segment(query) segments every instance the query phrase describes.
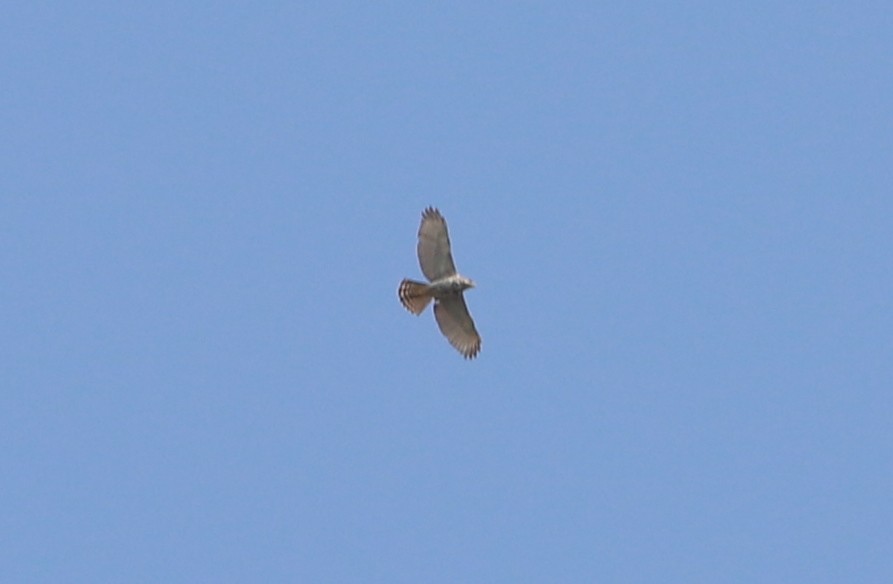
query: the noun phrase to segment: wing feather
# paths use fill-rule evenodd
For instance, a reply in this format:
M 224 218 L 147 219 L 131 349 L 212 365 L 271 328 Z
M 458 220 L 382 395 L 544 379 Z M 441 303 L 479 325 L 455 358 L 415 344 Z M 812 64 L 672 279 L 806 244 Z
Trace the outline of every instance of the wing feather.
M 423 213 L 418 235 L 418 246 L 417 250 L 420 266 L 423 273 L 429 281 L 433 281 L 456 274 L 456 269 L 451 254 L 451 248 L 446 223 L 443 217 L 437 209 L 429 207 Z
M 466 358 L 474 358 L 480 350 L 482 341 L 476 329 L 472 318 L 465 303 L 463 294 L 459 293 L 445 296 L 435 302 L 434 313 L 440 329 L 451 345 L 459 351 Z

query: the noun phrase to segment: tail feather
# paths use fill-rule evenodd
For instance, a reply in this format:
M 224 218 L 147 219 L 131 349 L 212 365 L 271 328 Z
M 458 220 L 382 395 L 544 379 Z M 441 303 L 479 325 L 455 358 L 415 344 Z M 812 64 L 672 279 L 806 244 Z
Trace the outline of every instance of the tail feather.
M 404 279 L 400 284 L 398 291 L 399 298 L 404 307 L 415 315 L 421 314 L 432 299 L 430 287 L 426 284 L 407 279 Z

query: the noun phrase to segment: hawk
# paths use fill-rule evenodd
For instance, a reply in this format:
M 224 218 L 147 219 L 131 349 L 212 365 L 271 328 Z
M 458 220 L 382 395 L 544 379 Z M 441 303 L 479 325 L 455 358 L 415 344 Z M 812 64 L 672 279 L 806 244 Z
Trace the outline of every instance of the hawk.
M 432 299 L 434 300 L 434 315 L 441 331 L 453 347 L 467 359 L 473 359 L 481 349 L 481 338 L 477 331 L 464 299 L 463 291 L 476 286 L 472 280 L 457 273 L 451 254 L 450 243 L 446 223 L 438 209 L 430 207 L 423 212 L 418 235 L 417 253 L 421 269 L 430 284 L 405 279 L 399 284 L 398 295 L 404 307 L 415 315 L 420 315 Z

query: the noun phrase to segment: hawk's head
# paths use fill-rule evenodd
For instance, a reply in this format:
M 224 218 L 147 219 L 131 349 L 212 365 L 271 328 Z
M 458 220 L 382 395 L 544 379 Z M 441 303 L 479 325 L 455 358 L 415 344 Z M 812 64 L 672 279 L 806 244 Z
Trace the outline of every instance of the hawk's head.
M 460 291 L 471 288 L 475 288 L 475 283 L 469 278 L 460 275 L 456 278 L 454 286 Z

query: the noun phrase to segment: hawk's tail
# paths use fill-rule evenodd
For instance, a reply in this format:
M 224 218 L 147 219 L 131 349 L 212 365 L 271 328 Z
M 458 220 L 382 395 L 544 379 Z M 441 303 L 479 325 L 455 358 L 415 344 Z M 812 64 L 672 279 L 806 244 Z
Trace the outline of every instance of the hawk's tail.
M 431 289 L 428 285 L 408 279 L 404 279 L 400 284 L 398 291 L 399 298 L 404 307 L 415 315 L 421 314 L 432 299 Z

